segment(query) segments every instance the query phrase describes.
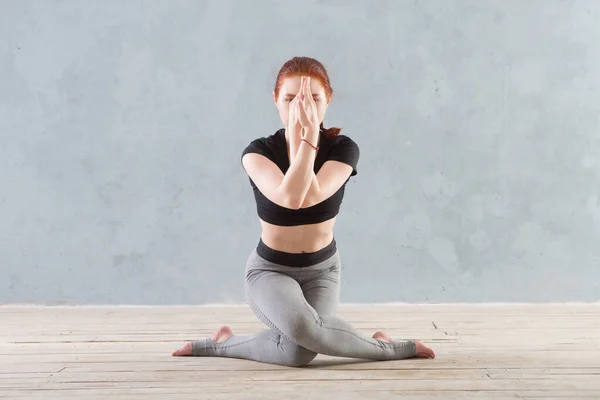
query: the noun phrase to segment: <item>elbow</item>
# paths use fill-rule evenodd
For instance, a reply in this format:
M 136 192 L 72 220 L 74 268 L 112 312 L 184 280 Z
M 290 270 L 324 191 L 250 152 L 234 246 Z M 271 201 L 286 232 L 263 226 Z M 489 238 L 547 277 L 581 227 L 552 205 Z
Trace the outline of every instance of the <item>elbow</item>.
M 312 206 L 318 203 L 319 196 L 312 193 L 306 193 L 304 197 L 296 196 L 291 196 L 287 197 L 285 202 L 288 205 L 285 207 L 296 210 L 303 208 L 307 208 Z
M 290 193 L 282 193 L 280 197 L 281 201 L 280 200 L 280 205 L 286 208 L 290 209 L 297 210 L 301 208 L 304 202 L 304 198 L 303 198 L 298 195 L 297 195 Z
M 295 193 L 282 187 L 279 187 L 279 192 L 277 197 L 279 200 L 277 203 L 281 206 L 290 209 L 296 210 L 301 209 L 305 200 L 306 194 L 303 195 L 299 193 Z
M 284 201 L 284 205 L 285 207 L 290 209 L 297 210 L 301 208 L 303 204 L 304 200 L 298 197 L 297 197 L 287 196 Z

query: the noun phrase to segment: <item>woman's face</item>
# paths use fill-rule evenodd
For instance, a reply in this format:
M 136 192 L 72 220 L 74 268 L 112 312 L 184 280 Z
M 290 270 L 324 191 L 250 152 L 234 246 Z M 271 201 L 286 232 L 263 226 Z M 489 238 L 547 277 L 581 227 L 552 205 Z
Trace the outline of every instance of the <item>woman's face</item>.
M 274 100 L 278 109 L 281 120 L 286 127 L 288 126 L 289 118 L 289 106 L 291 101 L 293 100 L 300 89 L 301 83 L 301 76 L 286 77 L 281 86 L 278 99 L 273 92 Z M 325 89 L 318 79 L 313 78 L 311 80 L 311 92 L 317 108 L 320 123 L 323 122 L 326 110 L 328 106 L 329 102 L 326 95 Z

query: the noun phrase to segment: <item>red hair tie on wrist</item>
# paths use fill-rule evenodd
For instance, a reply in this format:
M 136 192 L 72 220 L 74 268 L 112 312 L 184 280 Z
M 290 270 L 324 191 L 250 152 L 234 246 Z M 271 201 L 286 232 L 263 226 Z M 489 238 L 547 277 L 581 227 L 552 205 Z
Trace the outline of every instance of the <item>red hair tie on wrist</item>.
M 318 151 L 319 148 L 316 146 L 315 146 L 308 141 L 306 139 L 302 138 L 302 141 L 306 142 L 307 144 L 317 151 Z

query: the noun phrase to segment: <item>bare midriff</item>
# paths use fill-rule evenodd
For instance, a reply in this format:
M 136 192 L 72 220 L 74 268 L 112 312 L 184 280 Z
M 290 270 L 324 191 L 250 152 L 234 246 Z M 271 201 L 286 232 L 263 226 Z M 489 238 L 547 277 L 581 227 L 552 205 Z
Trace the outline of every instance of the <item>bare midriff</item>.
M 264 244 L 272 249 L 288 253 L 313 253 L 326 247 L 333 241 L 333 229 L 336 219 L 335 217 L 331 219 L 320 223 L 314 224 L 295 226 L 283 226 L 273 225 L 261 220 L 260 221 L 262 228 L 262 233 L 261 237 Z

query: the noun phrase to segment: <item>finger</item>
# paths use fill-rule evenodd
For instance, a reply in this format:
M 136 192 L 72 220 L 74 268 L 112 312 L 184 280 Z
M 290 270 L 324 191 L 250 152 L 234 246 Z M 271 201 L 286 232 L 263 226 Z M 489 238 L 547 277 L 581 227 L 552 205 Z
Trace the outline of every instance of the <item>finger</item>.
M 298 104 L 298 114 L 301 121 L 306 122 L 308 119 L 308 115 L 305 103 L 303 102 L 300 104 Z
M 313 99 L 312 95 L 311 82 L 312 77 L 307 77 L 306 83 L 305 86 L 305 99 L 307 106 L 311 106 Z
M 300 101 L 302 94 L 303 80 L 301 76 L 301 80 L 300 87 L 294 99 L 298 99 L 298 101 Z
M 295 108 L 296 112 L 300 112 L 299 111 L 301 107 L 302 101 L 300 97 L 297 100 L 296 98 L 295 104 Z
M 296 112 L 299 120 L 303 117 L 303 113 L 302 112 L 303 107 L 302 107 L 300 102 L 297 102 L 296 105 Z
M 310 91 L 310 78 L 306 78 L 304 86 L 302 90 L 302 98 L 301 105 L 304 109 L 308 111 L 312 105 L 312 95 Z
M 297 105 L 296 112 L 297 112 L 299 117 L 301 118 L 302 117 L 304 108 L 300 102 Z
M 306 78 L 307 77 L 303 76 L 301 78 L 300 90 L 299 88 L 298 94 L 300 98 L 300 102 L 304 100 Z
M 303 94 L 303 98 L 302 100 L 299 104 L 299 105 L 302 110 L 306 111 L 309 105 L 308 100 Z
M 310 96 L 310 77 L 306 76 L 308 77 L 305 77 L 303 89 L 303 99 L 304 101 L 308 101 Z
M 316 103 L 312 95 L 312 91 L 310 82 L 312 81 L 310 79 L 309 81 L 309 86 L 308 84 L 309 92 L 309 96 L 310 102 L 312 106 L 316 107 Z
M 306 96 L 306 82 L 307 78 L 303 76 L 301 80 L 301 86 L 300 84 L 299 94 L 301 97 L 301 101 L 304 101 Z

